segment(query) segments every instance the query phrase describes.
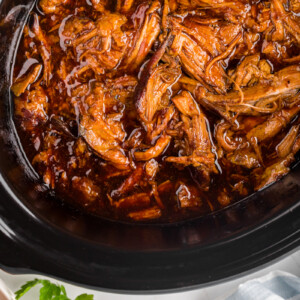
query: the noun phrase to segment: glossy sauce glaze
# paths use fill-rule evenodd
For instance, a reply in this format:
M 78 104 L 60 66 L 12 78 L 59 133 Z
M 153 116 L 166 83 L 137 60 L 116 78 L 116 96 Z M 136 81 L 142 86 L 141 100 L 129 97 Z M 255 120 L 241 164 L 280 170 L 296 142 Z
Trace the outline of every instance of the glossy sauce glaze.
M 274 182 L 289 172 L 289 168 L 300 148 L 299 122 L 300 100 L 299 92 L 300 84 L 300 8 L 297 1 L 237 1 L 215 0 L 203 1 L 169 0 L 138 1 L 128 0 L 107 1 L 103 0 L 41 0 L 31 15 L 25 29 L 16 59 L 12 89 L 15 95 L 15 120 L 25 152 L 45 184 L 63 200 L 90 213 L 114 219 L 138 221 L 163 221 L 170 222 L 207 214 L 222 208 Z

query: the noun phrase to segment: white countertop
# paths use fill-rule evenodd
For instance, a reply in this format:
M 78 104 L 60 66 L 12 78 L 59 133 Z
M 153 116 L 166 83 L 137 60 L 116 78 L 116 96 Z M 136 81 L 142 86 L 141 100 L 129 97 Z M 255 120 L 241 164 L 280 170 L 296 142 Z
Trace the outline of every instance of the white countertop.
M 126 295 L 114 294 L 85 289 L 62 282 L 59 282 L 66 287 L 69 298 L 73 299 L 78 295 L 83 293 L 94 294 L 94 300 L 136 300 L 140 299 L 153 300 L 177 300 L 181 299 L 196 300 L 222 300 L 233 293 L 241 283 L 243 283 L 251 279 L 263 276 L 272 271 L 278 270 L 288 272 L 297 276 L 300 277 L 300 249 L 298 251 L 265 268 L 261 269 L 261 270 L 228 282 L 206 288 L 185 292 L 160 295 Z M 14 291 L 18 290 L 22 284 L 35 278 L 46 278 L 41 276 L 29 275 L 11 275 L 0 270 L 0 277 L 11 290 Z M 38 299 L 38 288 L 31 293 L 20 299 L 23 300 L 33 300 Z M 58 282 L 59 281 L 49 278 L 54 282 Z

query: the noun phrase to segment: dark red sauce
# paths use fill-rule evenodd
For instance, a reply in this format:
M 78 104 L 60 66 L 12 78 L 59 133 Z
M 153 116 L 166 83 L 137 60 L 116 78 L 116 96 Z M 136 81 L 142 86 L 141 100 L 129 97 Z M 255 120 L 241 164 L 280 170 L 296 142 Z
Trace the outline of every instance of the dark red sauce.
M 292 23 L 300 26 L 299 17 L 284 8 L 289 20 L 282 18 L 274 7 L 275 3 L 283 5 L 280 0 L 255 2 L 245 1 L 210 1 L 206 8 L 201 1 L 131 1 L 125 1 L 45 0 L 32 12 L 19 47 L 14 70 L 15 119 L 22 144 L 29 160 L 45 184 L 65 202 L 90 213 L 114 219 L 138 221 L 161 220 L 171 222 L 207 214 L 227 206 L 277 180 L 287 173 L 300 146 L 299 129 L 300 89 L 299 46 L 300 31 L 293 34 L 288 30 Z M 272 85 L 278 90 L 277 96 L 269 91 Z M 262 135 L 260 127 L 264 124 L 267 128 Z M 235 92 L 241 101 L 234 100 Z M 258 90 L 250 98 L 253 88 Z

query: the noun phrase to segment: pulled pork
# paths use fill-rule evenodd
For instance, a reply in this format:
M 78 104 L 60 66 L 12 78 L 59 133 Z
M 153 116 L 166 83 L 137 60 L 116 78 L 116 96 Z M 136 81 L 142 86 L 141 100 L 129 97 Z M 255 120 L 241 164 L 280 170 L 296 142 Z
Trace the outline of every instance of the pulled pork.
M 163 220 L 172 221 L 205 214 L 223 207 L 269 185 L 287 174 L 300 148 L 300 32 L 299 1 L 269 0 L 254 1 L 240 0 L 76 0 L 40 0 L 25 29 L 15 64 L 14 79 L 11 89 L 15 96 L 15 119 L 25 151 L 46 185 L 69 202 L 95 214 L 111 218 L 138 221 Z

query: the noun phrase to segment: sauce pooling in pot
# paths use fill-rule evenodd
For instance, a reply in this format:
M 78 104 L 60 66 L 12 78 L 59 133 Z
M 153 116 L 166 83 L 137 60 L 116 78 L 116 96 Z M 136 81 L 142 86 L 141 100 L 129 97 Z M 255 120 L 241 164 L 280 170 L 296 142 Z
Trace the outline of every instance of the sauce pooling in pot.
M 25 152 L 45 184 L 68 203 L 94 214 L 114 219 L 138 221 L 162 221 L 170 222 L 207 214 L 224 207 L 274 182 L 289 172 L 289 168 L 300 148 L 299 118 L 300 104 L 300 7 L 297 0 L 244 1 L 232 0 L 187 1 L 183 0 L 115 0 L 40 0 L 25 27 L 16 60 L 12 90 L 15 95 L 15 120 Z

